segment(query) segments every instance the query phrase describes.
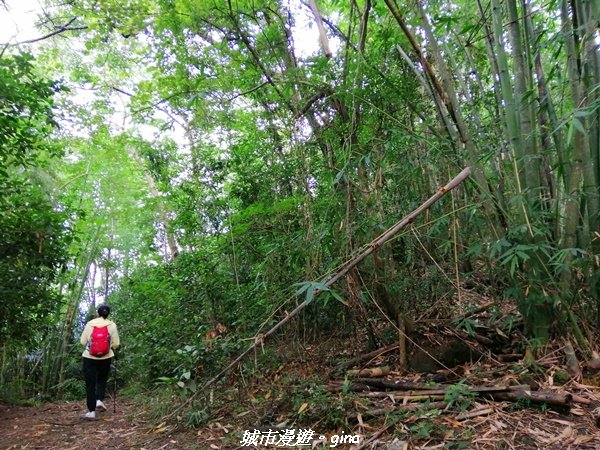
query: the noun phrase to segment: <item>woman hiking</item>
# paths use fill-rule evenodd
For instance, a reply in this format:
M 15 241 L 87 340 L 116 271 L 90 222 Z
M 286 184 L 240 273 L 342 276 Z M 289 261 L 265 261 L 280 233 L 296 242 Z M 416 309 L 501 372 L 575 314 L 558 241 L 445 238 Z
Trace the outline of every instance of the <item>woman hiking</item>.
M 116 324 L 112 321 L 107 319 L 111 311 L 109 305 L 100 305 L 97 309 L 98 317 L 87 323 L 81 336 L 80 342 L 84 346 L 83 359 L 83 366 L 86 389 L 88 411 L 82 418 L 89 420 L 96 420 L 96 411 L 106 411 L 106 407 L 103 402 L 109 373 L 114 352 L 120 345 L 120 341 Z

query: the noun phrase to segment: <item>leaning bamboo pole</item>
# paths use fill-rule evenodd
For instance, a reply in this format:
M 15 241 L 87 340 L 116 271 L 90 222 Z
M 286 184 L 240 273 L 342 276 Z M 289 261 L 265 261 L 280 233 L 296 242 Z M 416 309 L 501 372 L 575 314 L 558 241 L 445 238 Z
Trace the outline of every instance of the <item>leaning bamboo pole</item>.
M 470 167 L 465 167 L 456 177 L 451 180 L 417 208 L 407 215 L 394 225 L 368 244 L 362 251 L 343 264 L 339 270 L 329 278 L 322 283 L 324 286 L 329 287 L 345 276 L 353 269 L 370 255 L 378 250 L 381 246 L 413 221 L 418 216 L 425 211 L 446 194 L 458 186 L 470 176 L 471 172 Z M 263 343 L 265 339 L 271 336 L 297 315 L 317 297 L 323 291 L 316 290 L 313 296 L 309 296 L 293 310 L 267 332 L 256 336 L 253 343 L 227 366 L 207 382 L 191 396 L 179 407 L 166 417 L 171 417 L 188 404 L 201 392 L 203 392 L 239 363 L 243 358 Z

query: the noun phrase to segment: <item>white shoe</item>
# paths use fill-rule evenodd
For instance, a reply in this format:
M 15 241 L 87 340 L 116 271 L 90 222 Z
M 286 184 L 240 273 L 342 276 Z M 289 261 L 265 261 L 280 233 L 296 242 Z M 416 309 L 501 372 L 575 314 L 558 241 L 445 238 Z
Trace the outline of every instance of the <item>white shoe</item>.
M 86 420 L 95 420 L 96 418 L 96 416 L 95 411 L 89 411 L 91 412 L 87 412 L 82 418 Z
M 107 409 L 105 405 L 101 400 L 97 400 L 96 405 L 96 409 L 101 412 L 105 412 Z

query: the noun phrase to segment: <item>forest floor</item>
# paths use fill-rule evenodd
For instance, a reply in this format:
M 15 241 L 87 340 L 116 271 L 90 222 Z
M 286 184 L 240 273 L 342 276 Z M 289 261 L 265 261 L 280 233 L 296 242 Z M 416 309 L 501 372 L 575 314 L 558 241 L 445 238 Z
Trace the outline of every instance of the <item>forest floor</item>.
M 594 409 L 600 404 L 600 389 L 575 383 L 558 389 L 577 393 L 578 402 L 567 409 L 542 407 L 508 401 L 477 399 L 470 401 L 465 411 L 449 408 L 429 409 L 425 404 L 422 409 L 399 416 L 390 415 L 377 417 L 371 413 L 378 411 L 370 401 L 377 401 L 381 410 L 388 411 L 394 397 L 369 399 L 356 395 L 344 403 L 344 411 L 338 410 L 342 404 L 332 397 L 302 404 L 299 409 L 307 415 L 297 423 L 299 410 L 284 410 L 279 405 L 286 401 L 274 386 L 264 386 L 276 398 L 270 398 L 266 390 L 253 391 L 261 400 L 252 402 L 254 406 L 221 403 L 218 414 L 193 430 L 147 419 L 147 411 L 140 409 L 138 400 L 118 399 L 115 414 L 111 401 L 107 400 L 108 411 L 99 414 L 96 421 L 81 420 L 84 402 L 47 403 L 36 407 L 28 407 L 0 404 L 0 449 L 30 449 L 91 450 L 102 449 L 171 450 L 224 449 L 315 448 L 421 450 L 448 449 L 550 449 L 554 450 L 573 449 L 585 450 L 600 449 L 600 434 Z M 241 445 L 244 431 L 260 432 L 264 435 L 284 417 L 293 419 L 289 427 L 315 430 L 329 440 L 329 447 L 317 442 L 317 434 L 310 445 Z M 358 436 L 354 443 L 331 445 L 333 434 L 343 437 Z M 332 417 L 342 418 L 346 426 L 332 426 Z M 404 406 L 401 398 L 397 398 L 394 407 L 401 411 Z M 326 400 L 329 410 L 323 407 Z
M 555 342 L 532 351 L 524 344 L 517 317 L 508 326 L 502 325 L 513 312 L 490 313 L 490 302 L 484 298 L 472 298 L 471 308 L 454 314 L 463 324 L 462 328 L 432 316 L 420 321 L 429 324 L 411 332 L 408 348 L 409 367 L 398 371 L 399 352 L 397 344 L 388 345 L 381 354 L 371 355 L 366 335 L 315 337 L 307 340 L 282 338 L 257 352 L 253 360 L 231 372 L 214 389 L 202 390 L 188 411 L 169 418 L 169 413 L 182 403 L 181 392 L 164 386 L 144 397 L 119 397 L 114 412 L 111 398 L 106 401 L 108 409 L 94 421 L 81 420 L 85 401 L 52 403 L 29 407 L 0 404 L 0 449 L 121 450 L 187 450 L 316 448 L 414 450 L 530 450 L 600 450 L 600 358 L 588 359 L 587 352 L 573 348 L 568 341 Z M 386 330 L 374 330 L 382 338 Z M 352 373 L 351 367 L 367 372 Z M 380 344 L 390 339 L 377 339 Z
M 107 402 L 108 411 L 101 413 L 97 413 L 98 417 L 95 421 L 82 420 L 81 416 L 85 413 L 85 401 L 62 403 L 47 403 L 37 407 L 26 407 L 0 404 L 0 449 L 34 449 L 87 450 L 112 449 L 163 450 L 186 449 L 200 449 L 211 448 L 195 440 L 193 432 L 182 432 L 175 436 L 166 428 L 153 426 L 146 420 L 140 417 L 140 412 L 131 401 L 119 399 L 116 403 L 116 412 L 113 412 L 113 404 Z

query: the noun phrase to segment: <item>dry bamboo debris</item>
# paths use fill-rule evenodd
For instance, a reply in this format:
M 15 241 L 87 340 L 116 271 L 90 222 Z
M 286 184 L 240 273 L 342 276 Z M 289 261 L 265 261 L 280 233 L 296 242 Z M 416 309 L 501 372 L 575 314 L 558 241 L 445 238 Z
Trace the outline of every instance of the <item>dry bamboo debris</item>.
M 393 381 L 369 378 L 357 378 L 355 382 L 344 385 L 340 383 L 329 385 L 324 390 L 328 392 L 339 392 L 344 391 L 359 392 L 361 396 L 369 398 L 389 398 L 393 401 L 400 400 L 407 402 L 432 401 L 443 400 L 452 385 L 435 385 L 424 383 L 401 381 Z M 494 400 L 523 401 L 546 404 L 550 406 L 569 408 L 574 400 L 573 395 L 567 392 L 561 392 L 546 390 L 534 390 L 528 385 L 516 385 L 512 386 L 500 385 L 498 386 L 466 386 L 469 392 L 476 393 L 483 397 Z M 372 391 L 372 388 L 385 389 L 395 389 L 395 391 Z
M 357 420 L 359 415 L 362 418 L 380 417 L 393 412 L 411 412 L 419 410 L 432 409 L 442 409 L 447 407 L 448 402 L 442 401 L 435 401 L 427 403 L 405 404 L 400 404 L 393 406 L 366 410 L 359 413 L 348 415 L 349 418 Z
M 413 222 L 416 218 L 449 192 L 457 187 L 471 175 L 471 169 L 467 167 L 445 185 L 439 188 L 436 193 L 386 231 L 372 241 L 357 254 L 343 264 L 336 273 L 322 283 L 328 287 L 333 285 L 340 279 L 344 277 L 364 260 L 378 249 L 401 230 Z M 256 348 L 262 344 L 264 340 L 274 334 L 282 327 L 296 316 L 323 291 L 317 290 L 311 299 L 307 298 L 269 330 L 256 336 L 255 342 L 248 347 L 223 369 L 207 382 L 167 417 L 171 417 L 185 406 L 191 403 L 198 393 L 206 391 L 207 388 L 220 379 Z
M 521 400 L 530 401 L 536 403 L 542 403 L 553 406 L 568 407 L 572 404 L 573 398 L 570 393 L 543 390 L 539 391 L 524 391 L 496 392 L 489 395 L 495 400 L 502 400 L 517 401 Z
M 350 370 L 347 371 L 347 375 L 350 377 L 370 377 L 368 378 L 382 377 L 388 375 L 390 372 L 390 366 L 381 366 L 383 367 L 368 368 L 364 369 Z
M 466 412 L 459 414 L 454 418 L 457 420 L 466 420 L 485 415 L 492 414 L 494 411 L 494 409 L 490 407 L 486 407 L 488 408 L 482 408 L 476 409 Z
M 365 354 L 360 355 L 338 365 L 332 372 L 339 372 L 351 367 L 356 366 L 366 361 L 369 361 L 383 354 L 394 350 L 398 348 L 399 345 L 396 341 L 396 343 L 389 345 Z
M 350 383 L 344 386 L 344 382 L 336 382 L 324 387 L 324 392 L 338 393 L 343 392 L 363 392 L 370 391 L 371 387 L 365 384 L 357 383 Z
M 445 385 L 429 383 L 425 383 L 401 381 L 391 381 L 369 378 L 357 378 L 353 382 L 347 383 L 344 387 L 344 382 L 334 381 L 323 389 L 328 392 L 340 392 L 345 389 L 352 392 L 363 392 L 364 396 L 376 398 L 379 397 L 388 397 L 392 395 L 443 395 L 451 385 Z M 487 393 L 513 391 L 529 391 L 536 390 L 529 385 L 515 385 L 511 386 L 503 385 L 497 386 L 467 386 L 469 391 L 479 393 Z M 395 391 L 373 391 L 373 388 L 382 389 L 395 389 Z
M 376 398 L 383 398 L 393 396 L 402 397 L 436 395 L 445 395 L 447 391 L 448 386 L 444 386 L 444 388 L 425 390 L 387 391 L 389 392 L 365 392 L 360 395 L 362 396 Z M 469 387 L 469 392 L 480 393 L 488 393 L 514 391 L 530 391 L 531 389 L 529 385 L 518 385 L 514 386 L 475 386 Z
M 428 390 L 432 389 L 443 388 L 444 385 L 433 383 L 428 383 L 405 381 L 397 381 L 383 380 L 375 378 L 356 378 L 352 381 L 377 388 L 384 389 L 411 390 Z

